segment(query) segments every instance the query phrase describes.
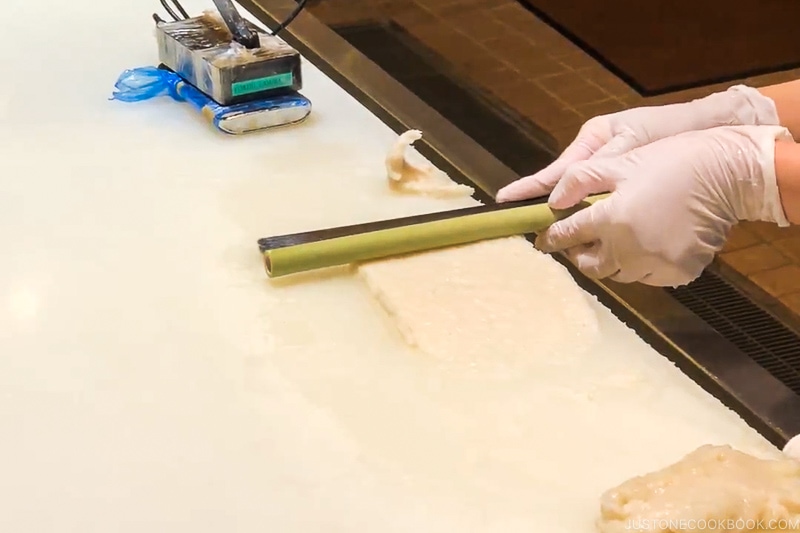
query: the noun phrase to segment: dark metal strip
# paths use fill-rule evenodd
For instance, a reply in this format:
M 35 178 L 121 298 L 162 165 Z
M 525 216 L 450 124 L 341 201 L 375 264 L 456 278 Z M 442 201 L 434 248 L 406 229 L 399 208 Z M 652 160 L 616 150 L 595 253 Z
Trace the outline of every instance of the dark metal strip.
M 499 204 L 495 203 L 484 205 L 397 218 L 352 225 L 310 231 L 264 238 L 258 240 L 259 247 L 262 252 L 273 249 L 343 237 L 359 234 L 396 228 L 417 224 L 421 224 L 449 219 L 546 203 L 547 196 L 525 201 Z
M 558 257 L 582 287 L 597 298 L 655 349 L 671 360 L 695 381 L 738 413 L 752 426 L 777 446 L 782 447 L 789 438 L 800 433 L 800 398 L 662 289 L 638 285 L 626 285 L 588 280 L 563 258 Z M 491 201 L 497 190 L 518 178 L 515 174 L 353 48 L 331 30 L 308 13 L 302 13 L 285 32 L 285 39 L 310 61 L 398 133 L 413 128 L 425 131 L 426 156 L 453 176 L 462 176 L 485 193 L 482 199 Z M 290 12 L 294 5 L 293 0 L 241 0 L 241 4 L 265 24 L 273 24 Z

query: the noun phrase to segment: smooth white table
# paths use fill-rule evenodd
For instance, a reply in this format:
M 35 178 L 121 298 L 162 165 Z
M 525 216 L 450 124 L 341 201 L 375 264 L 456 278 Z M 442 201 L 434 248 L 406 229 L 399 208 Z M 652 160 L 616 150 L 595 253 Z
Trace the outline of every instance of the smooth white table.
M 396 135 L 307 62 L 304 93 L 315 103 L 312 117 L 301 126 L 237 138 L 215 133 L 186 105 L 163 99 L 134 105 L 107 100 L 122 69 L 157 63 L 152 14 L 158 2 L 40 2 L 6 0 L 0 83 L 0 528 L 5 533 L 425 531 L 591 531 L 600 491 L 631 476 L 671 462 L 702 443 L 719 442 L 770 453 L 771 447 L 598 305 L 607 341 L 600 353 L 546 377 L 528 376 L 512 383 L 464 382 L 444 374 L 405 344 L 360 282 L 344 268 L 269 283 L 255 245 L 258 237 L 472 205 L 472 200 L 446 201 L 393 196 L 384 183 L 383 155 Z M 212 2 L 186 2 L 193 12 L 210 7 Z

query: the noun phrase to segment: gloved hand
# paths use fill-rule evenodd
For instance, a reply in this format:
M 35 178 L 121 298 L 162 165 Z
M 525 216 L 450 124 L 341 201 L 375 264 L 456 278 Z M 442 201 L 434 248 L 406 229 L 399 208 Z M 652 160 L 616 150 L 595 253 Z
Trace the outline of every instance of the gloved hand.
M 592 118 L 583 125 L 576 138 L 552 164 L 534 175 L 522 178 L 501 189 L 495 197 L 498 202 L 514 201 L 543 196 L 549 193 L 560 179 L 565 170 L 570 164 L 591 158 L 615 156 L 652 142 L 684 132 L 701 130 L 722 126 L 747 125 L 780 125 L 774 102 L 753 88 L 741 85 L 736 85 L 723 92 L 715 93 L 704 98 L 684 103 L 663 106 L 641 107 Z
M 645 145 L 617 157 L 599 158 L 573 164 L 568 168 L 550 196 L 550 207 L 565 210 L 592 194 L 611 192 L 610 196 L 552 225 L 537 238 L 536 245 L 543 252 L 564 251 L 582 272 L 592 278 L 609 278 L 625 283 L 638 281 L 653 286 L 679 286 L 690 282 L 700 275 L 724 244 L 731 227 L 741 220 L 769 221 L 784 226 L 789 224 L 781 203 L 775 175 L 774 152 L 776 139 L 792 141 L 789 131 L 780 127 L 758 126 L 738 126 L 683 133 Z

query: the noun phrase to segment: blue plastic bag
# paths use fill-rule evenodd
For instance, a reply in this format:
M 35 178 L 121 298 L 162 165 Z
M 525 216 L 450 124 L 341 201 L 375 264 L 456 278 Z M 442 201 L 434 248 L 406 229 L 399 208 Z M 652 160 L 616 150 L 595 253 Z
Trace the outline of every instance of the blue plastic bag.
M 115 90 L 110 99 L 126 102 L 139 102 L 161 96 L 169 96 L 178 101 L 186 101 L 177 88 L 183 81 L 181 77 L 172 71 L 155 67 L 142 67 L 124 71 L 120 76 L 115 84 Z
M 111 99 L 126 102 L 139 102 L 162 96 L 168 96 L 179 102 L 187 102 L 200 112 L 203 117 L 220 131 L 230 134 L 242 134 L 247 132 L 299 123 L 306 119 L 312 110 L 311 102 L 304 96 L 296 92 L 276 96 L 264 100 L 224 106 L 219 104 L 187 82 L 173 71 L 155 67 L 141 67 L 124 71 L 117 80 Z

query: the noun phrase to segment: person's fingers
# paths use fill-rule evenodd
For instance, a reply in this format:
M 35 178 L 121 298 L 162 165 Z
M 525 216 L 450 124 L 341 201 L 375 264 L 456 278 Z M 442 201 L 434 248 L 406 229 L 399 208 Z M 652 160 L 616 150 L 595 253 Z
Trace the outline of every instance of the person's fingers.
M 677 287 L 689 284 L 701 275 L 704 269 L 700 264 L 693 267 L 687 267 L 682 265 L 668 264 L 664 264 L 652 269 L 652 274 L 640 280 L 641 284 L 658 287 Z
M 551 168 L 549 167 L 539 173 L 519 179 L 499 190 L 494 200 L 499 203 L 518 201 L 546 196 L 553 187 L 547 182 L 542 180 L 540 174 Z
M 500 203 L 524 200 L 534 198 L 545 196 L 550 192 L 560 177 L 567 165 L 560 161 L 556 161 L 541 171 L 535 174 L 521 178 L 515 181 L 498 191 L 495 198 L 496 202 Z
M 643 265 L 632 265 L 634 266 L 623 267 L 609 278 L 616 282 L 625 284 L 637 282 L 643 282 L 652 277 L 653 273 Z
M 538 235 L 535 244 L 538 249 L 546 253 L 551 253 L 599 241 L 599 237 L 607 218 L 607 207 L 608 199 L 604 199 L 575 213 L 568 217 L 553 224 Z
M 600 148 L 593 154 L 592 159 L 596 159 L 610 157 L 616 157 L 624 154 L 645 144 L 632 130 L 626 130 L 613 137 L 610 141 Z
M 590 278 L 597 279 L 603 279 L 612 276 L 619 270 L 617 265 L 607 253 L 601 243 L 594 243 L 591 245 L 581 245 L 565 250 L 565 254 L 572 263 L 585 275 Z
M 610 159 L 593 159 L 576 163 L 567 168 L 562 178 L 554 188 L 549 199 L 549 205 L 554 209 L 567 209 L 579 203 L 589 195 L 613 191 L 616 175 L 622 160 L 617 158 Z
M 496 202 L 500 203 L 512 201 L 517 201 L 544 196 L 550 193 L 561 178 L 564 172 L 571 164 L 588 159 L 594 153 L 597 142 L 592 139 L 577 137 L 555 161 L 537 173 L 517 180 L 498 191 L 495 198 Z

